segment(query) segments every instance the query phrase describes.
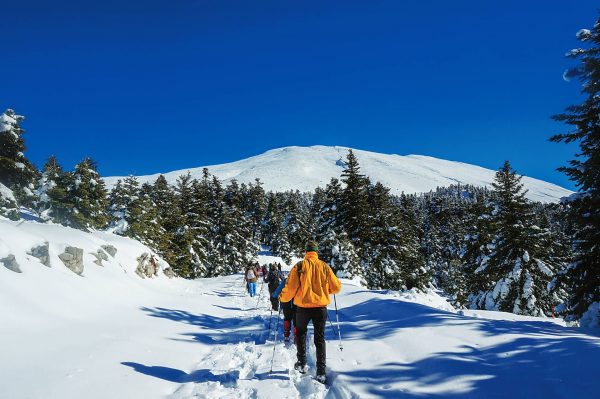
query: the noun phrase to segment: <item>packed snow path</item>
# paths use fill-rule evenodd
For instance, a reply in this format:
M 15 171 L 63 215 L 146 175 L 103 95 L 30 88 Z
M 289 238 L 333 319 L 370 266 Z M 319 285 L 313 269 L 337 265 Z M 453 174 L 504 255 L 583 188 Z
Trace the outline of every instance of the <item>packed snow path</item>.
M 0 361 L 0 398 L 8 398 L 304 398 L 420 398 L 424 397 L 517 398 L 598 398 L 597 379 L 599 374 L 600 341 L 597 332 L 566 328 L 554 321 L 522 317 L 496 312 L 467 312 L 457 315 L 436 295 L 404 294 L 370 291 L 346 282 L 338 298 L 344 350 L 339 350 L 336 332 L 327 324 L 329 388 L 291 370 L 295 359 L 294 347 L 285 347 L 280 340 L 276 348 L 273 372 L 269 374 L 274 343 L 268 332 L 269 308 L 265 285 L 257 310 L 257 299 L 246 295 L 241 275 L 193 281 L 175 280 L 149 281 L 121 273 L 118 280 L 97 277 L 107 273 L 106 269 L 86 278 L 43 268 L 46 285 L 34 285 L 26 276 L 0 269 L 0 341 L 4 344 Z M 69 282 L 69 290 L 52 291 L 55 279 Z M 310 373 L 314 374 L 314 347 L 311 343 L 309 350 Z M 329 316 L 336 319 L 332 308 Z

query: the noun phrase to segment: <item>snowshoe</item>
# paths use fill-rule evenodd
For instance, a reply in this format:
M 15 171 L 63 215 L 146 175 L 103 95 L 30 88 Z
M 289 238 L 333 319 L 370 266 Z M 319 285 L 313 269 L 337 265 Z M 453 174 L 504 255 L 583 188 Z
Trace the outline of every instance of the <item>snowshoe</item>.
M 320 383 L 325 385 L 327 383 L 327 379 L 325 374 L 320 374 L 315 377 L 315 380 Z
M 306 364 L 303 364 L 298 361 L 294 365 L 294 369 L 302 374 L 305 374 L 308 370 L 308 368 Z

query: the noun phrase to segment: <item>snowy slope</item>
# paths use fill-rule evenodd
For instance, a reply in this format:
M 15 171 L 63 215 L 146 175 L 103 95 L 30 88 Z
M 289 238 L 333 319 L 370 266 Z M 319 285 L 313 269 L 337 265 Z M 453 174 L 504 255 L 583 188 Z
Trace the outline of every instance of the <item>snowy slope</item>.
M 62 399 L 131 398 L 396 398 L 400 397 L 541 398 L 597 398 L 600 350 L 598 331 L 566 328 L 560 320 L 524 317 L 498 312 L 456 312 L 437 293 L 403 293 L 370 291 L 344 280 L 343 291 L 337 296 L 344 350 L 340 350 L 333 326 L 327 325 L 329 388 L 291 370 L 295 357 L 294 346 L 274 345 L 274 328 L 269 335 L 269 307 L 264 288 L 260 299 L 247 297 L 241 275 L 191 281 L 161 276 L 145 280 L 132 273 L 131 263 L 143 246 L 131 240 L 102 233 L 87 234 L 56 226 L 0 221 L 0 252 L 17 251 L 39 240 L 50 240 L 52 254 L 66 241 L 93 250 L 97 244 L 109 242 L 120 249 L 115 258 L 102 267 L 85 260 L 86 271 L 81 277 L 54 262 L 50 268 L 23 254 L 18 257 L 24 273 L 16 273 L 0 266 L 0 398 Z M 314 375 L 314 345 L 310 344 L 309 364 Z M 258 257 L 262 263 L 278 260 L 264 253 Z M 335 321 L 333 305 L 329 315 Z M 270 374 L 273 352 L 275 360 Z
M 348 148 L 340 147 L 313 146 L 311 147 L 287 147 L 268 151 L 263 154 L 227 164 L 207 166 L 210 172 L 226 182 L 236 179 L 241 183 L 249 183 L 260 177 L 267 191 L 284 191 L 289 190 L 312 191 L 319 186 L 325 186 L 332 177 L 339 177 L 342 171 Z M 403 156 L 383 154 L 353 149 L 358 159 L 362 172 L 367 175 L 374 181 L 378 181 L 391 188 L 393 194 L 425 192 L 453 184 L 470 184 L 478 186 L 489 186 L 494 179 L 495 171 L 469 164 L 416 155 Z M 559 186 L 533 178 L 524 177 L 523 182 L 529 191 L 528 196 L 531 200 L 546 202 L 556 202 L 562 197 L 572 194 L 572 192 Z M 163 174 L 169 182 L 174 183 L 178 177 L 188 170 L 179 170 Z M 159 175 L 139 176 L 140 182 L 153 182 Z M 201 178 L 203 167 L 189 169 L 193 177 Z M 107 186 L 113 186 L 120 177 L 106 177 Z

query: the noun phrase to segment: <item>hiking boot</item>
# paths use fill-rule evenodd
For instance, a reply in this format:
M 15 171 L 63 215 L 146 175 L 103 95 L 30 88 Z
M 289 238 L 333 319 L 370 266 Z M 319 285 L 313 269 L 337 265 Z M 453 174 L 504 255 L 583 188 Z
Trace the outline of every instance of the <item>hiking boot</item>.
M 299 372 L 303 374 L 305 374 L 306 373 L 308 369 L 306 365 L 298 361 L 294 364 L 294 369 Z
M 320 383 L 325 384 L 326 384 L 327 379 L 325 374 L 318 374 L 315 379 Z
M 284 336 L 284 341 L 285 343 L 289 343 L 290 341 L 290 337 L 288 336 Z

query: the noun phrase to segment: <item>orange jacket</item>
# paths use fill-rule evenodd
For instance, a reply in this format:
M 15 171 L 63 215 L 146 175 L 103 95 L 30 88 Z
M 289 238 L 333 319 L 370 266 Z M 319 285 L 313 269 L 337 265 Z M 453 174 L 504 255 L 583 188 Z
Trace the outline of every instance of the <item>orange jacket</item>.
M 335 294 L 341 291 L 341 284 L 331 269 L 326 263 L 319 259 L 316 252 L 307 252 L 302 263 L 301 271 L 299 274 L 296 265 L 291 270 L 285 286 L 282 290 L 279 298 L 281 302 L 288 302 L 293 299 L 293 303 L 297 306 L 305 308 L 324 307 L 330 303 L 330 294 Z

